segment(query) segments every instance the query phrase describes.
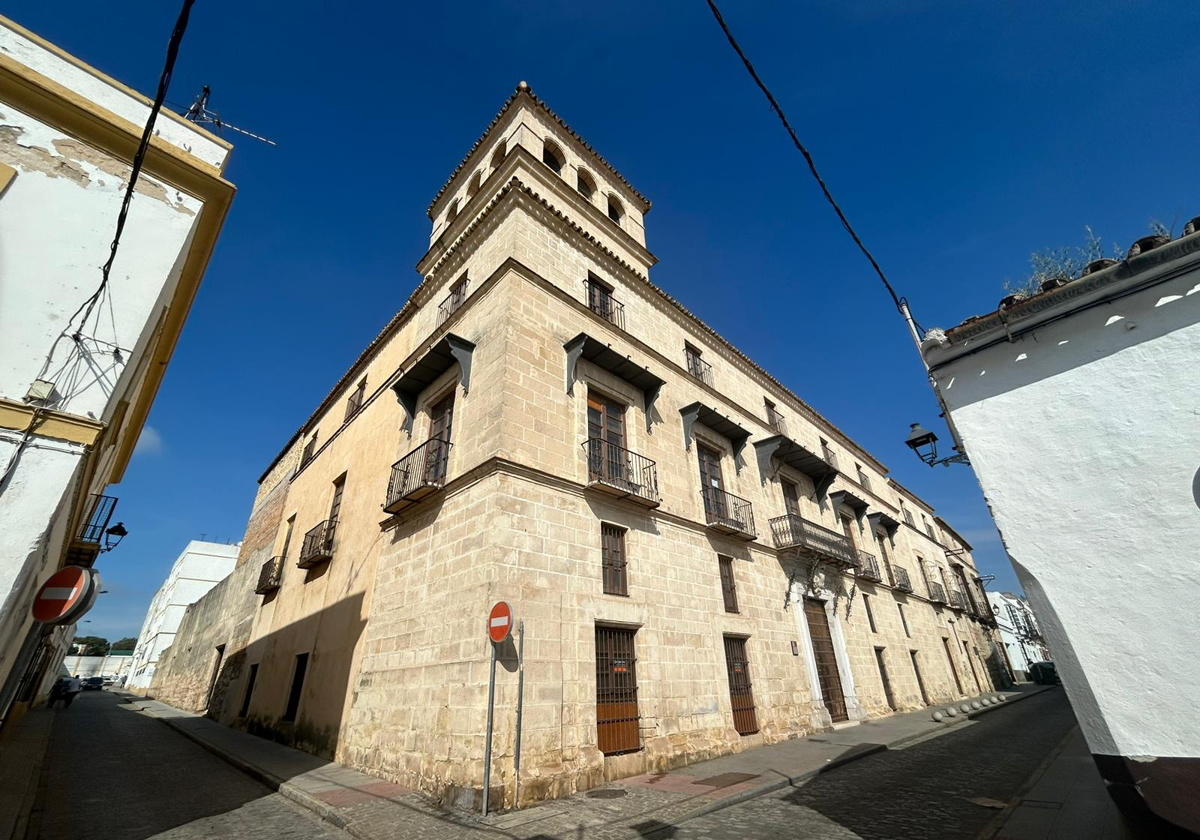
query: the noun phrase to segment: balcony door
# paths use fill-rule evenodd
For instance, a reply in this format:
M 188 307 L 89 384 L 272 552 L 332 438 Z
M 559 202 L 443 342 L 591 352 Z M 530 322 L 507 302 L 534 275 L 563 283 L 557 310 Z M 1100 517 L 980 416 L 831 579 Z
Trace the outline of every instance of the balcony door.
M 791 516 L 800 517 L 800 509 L 798 500 L 799 496 L 797 487 L 793 482 L 781 479 L 782 492 L 785 505 L 785 512 Z
M 726 519 L 727 515 L 720 461 L 720 455 L 716 450 L 697 444 L 702 491 L 706 513 L 713 518 Z
M 813 652 L 813 659 L 823 700 L 833 722 L 839 722 L 849 720 L 831 632 L 824 602 L 814 599 L 805 599 L 804 610 Z
M 589 479 L 597 479 L 623 487 L 639 484 L 631 474 L 624 428 L 625 405 L 590 391 L 588 395 L 588 419 Z
M 851 518 L 846 516 L 839 516 L 843 533 L 851 549 L 856 551 L 858 544 L 855 535 L 855 527 Z
M 431 421 L 428 448 L 425 468 L 426 482 L 433 484 L 443 484 L 446 478 L 446 470 L 453 427 L 454 401 L 454 391 L 430 408 Z

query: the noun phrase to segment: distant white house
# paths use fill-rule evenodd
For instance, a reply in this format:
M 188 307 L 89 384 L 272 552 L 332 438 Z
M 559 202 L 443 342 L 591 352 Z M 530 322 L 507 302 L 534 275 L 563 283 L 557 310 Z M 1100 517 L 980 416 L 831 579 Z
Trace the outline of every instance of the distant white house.
M 153 598 L 133 653 L 126 687 L 136 691 L 144 691 L 150 686 L 158 659 L 162 651 L 171 644 L 187 607 L 197 601 L 230 573 L 235 566 L 240 544 L 226 544 L 191 540 L 174 563 L 165 581 Z
M 1035 662 L 1048 661 L 1050 656 L 1032 611 L 1026 599 L 1008 592 L 988 592 L 988 600 L 996 619 L 1007 658 L 1015 678 L 1020 681 L 1029 679 L 1029 666 Z
M 71 654 L 64 657 L 61 672 L 85 678 L 98 676 L 118 679 L 123 676 L 127 676 L 132 659 L 132 651 L 117 651 L 102 656 L 96 655 L 88 656 Z

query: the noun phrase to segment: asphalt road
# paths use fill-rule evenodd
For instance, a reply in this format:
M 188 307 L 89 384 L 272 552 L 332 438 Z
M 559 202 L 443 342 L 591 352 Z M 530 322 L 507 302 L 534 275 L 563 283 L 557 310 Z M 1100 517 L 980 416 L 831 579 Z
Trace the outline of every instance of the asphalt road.
M 160 722 L 134 711 L 117 695 L 105 691 L 80 693 L 70 708 L 56 710 L 40 789 L 27 840 L 66 840 L 70 838 L 168 838 L 174 840 L 253 838 L 344 840 L 349 836 L 234 768 Z

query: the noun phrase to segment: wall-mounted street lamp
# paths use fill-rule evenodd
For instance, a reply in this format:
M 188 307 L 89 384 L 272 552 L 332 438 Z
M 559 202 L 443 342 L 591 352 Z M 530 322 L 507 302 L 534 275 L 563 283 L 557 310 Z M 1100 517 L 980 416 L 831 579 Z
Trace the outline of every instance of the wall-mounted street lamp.
M 105 531 L 105 546 L 102 551 L 107 552 L 115 549 L 128 533 L 122 521 L 116 524 Z
M 947 466 L 952 463 L 969 464 L 968 456 L 955 447 L 955 454 L 938 460 L 937 453 L 937 435 L 924 428 L 918 423 L 912 423 L 910 432 L 905 441 L 906 445 L 913 450 L 922 461 L 932 467 L 938 465 Z

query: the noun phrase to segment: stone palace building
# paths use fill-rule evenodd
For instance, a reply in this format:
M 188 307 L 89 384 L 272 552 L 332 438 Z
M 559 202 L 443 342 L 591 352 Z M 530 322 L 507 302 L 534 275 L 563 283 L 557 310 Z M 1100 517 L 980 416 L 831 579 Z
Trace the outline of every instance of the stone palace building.
M 526 632 L 520 799 L 530 801 L 989 690 L 1005 678 L 988 604 L 966 542 L 833 424 L 650 281 L 644 222 L 650 203 L 522 82 L 428 208 L 433 227 L 418 288 L 264 471 L 235 572 L 187 611 L 174 644 L 161 656 L 151 695 L 459 804 L 478 802 L 482 789 L 489 656 L 485 617 L 492 602 L 506 600 Z M 508 646 L 498 675 L 492 797 L 511 806 L 518 674 Z

